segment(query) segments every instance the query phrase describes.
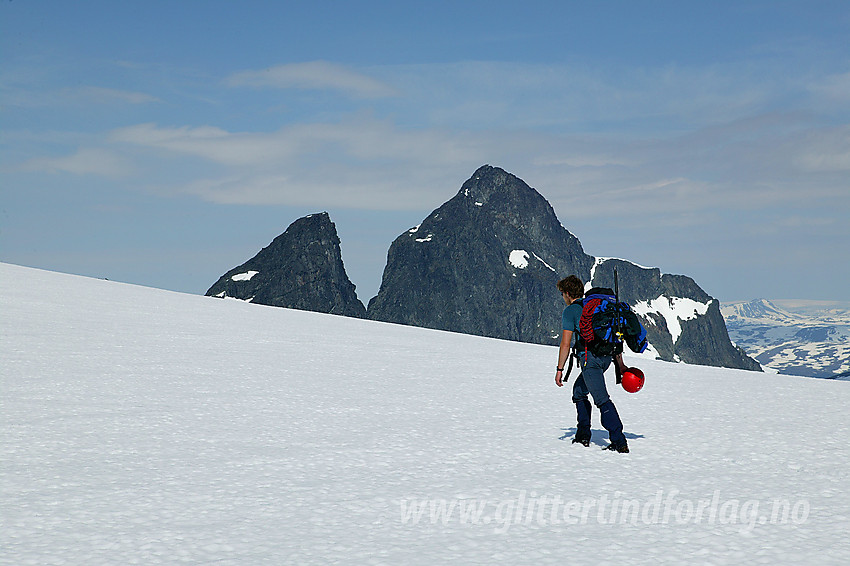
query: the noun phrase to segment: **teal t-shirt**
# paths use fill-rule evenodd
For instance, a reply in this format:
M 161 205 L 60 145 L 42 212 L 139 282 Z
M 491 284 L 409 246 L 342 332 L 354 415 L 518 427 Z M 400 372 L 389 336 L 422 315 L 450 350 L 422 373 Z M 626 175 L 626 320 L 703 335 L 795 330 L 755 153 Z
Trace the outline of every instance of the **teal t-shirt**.
M 562 315 L 562 330 L 572 331 L 576 336 L 580 332 L 579 327 L 580 318 L 582 313 L 582 306 L 578 303 L 574 303 L 564 308 Z

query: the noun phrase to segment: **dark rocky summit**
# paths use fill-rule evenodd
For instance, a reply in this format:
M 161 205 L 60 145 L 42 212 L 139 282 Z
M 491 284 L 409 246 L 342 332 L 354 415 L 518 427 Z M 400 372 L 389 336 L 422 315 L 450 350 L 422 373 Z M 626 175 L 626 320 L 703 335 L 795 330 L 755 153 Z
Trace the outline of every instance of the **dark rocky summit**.
M 346 274 L 341 255 L 340 241 L 335 227 L 327 212 L 307 216 L 292 223 L 284 233 L 274 239 L 269 245 L 248 261 L 224 274 L 207 292 L 207 296 L 228 297 L 240 299 L 260 304 L 342 315 L 361 318 L 365 317 L 365 308 L 356 295 L 355 288 Z
M 658 358 L 665 360 L 679 360 L 686 363 L 761 371 L 760 364 L 731 342 L 720 308 L 719 301 L 709 296 L 692 278 L 682 275 L 662 274 L 658 268 L 641 267 L 625 260 L 609 258 L 597 258 L 593 269 L 592 286 L 613 287 L 613 271 L 616 266 L 618 273 L 620 298 L 630 304 L 641 317 L 646 328 L 649 341 Z
M 549 203 L 537 191 L 504 170 L 486 165 L 478 169 L 454 197 L 430 214 L 419 226 L 405 232 L 391 244 L 379 294 L 369 302 L 368 317 L 377 320 L 532 343 L 557 344 L 561 333 L 560 316 L 564 304 L 555 286 L 559 279 L 572 273 L 595 286 L 613 286 L 613 267 L 618 267 L 621 298 L 634 306 L 644 320 L 652 347 L 658 358 L 671 361 L 759 370 L 759 365 L 730 342 L 717 300 L 706 294 L 690 277 L 663 274 L 656 268 L 644 268 L 623 260 L 597 259 L 585 253 L 578 239 L 561 225 Z
M 391 244 L 379 294 L 369 302 L 368 317 L 372 319 L 519 341 L 548 344 L 556 342 L 560 333 L 560 318 L 563 302 L 555 287 L 561 273 L 589 273 L 593 259 L 583 252 L 580 242 L 560 224 L 551 206 L 540 194 L 518 178 L 498 168 L 484 166 L 477 170 L 454 197 L 432 213 L 417 227 L 402 234 Z
M 645 322 L 652 354 L 663 360 L 756 370 L 761 366 L 731 343 L 717 302 L 687 276 L 663 274 L 656 268 L 645 268 L 621 259 L 595 258 L 585 253 L 578 239 L 562 226 L 546 199 L 520 179 L 504 170 L 486 165 L 478 169 L 455 196 L 391 244 L 380 290 L 365 310 L 344 270 L 337 231 L 326 212 L 299 219 L 253 258 L 224 274 L 206 295 L 236 298 L 261 304 L 308 310 L 532 343 L 558 344 L 561 333 L 561 313 L 565 305 L 555 286 L 561 278 L 573 273 L 592 286 L 613 287 L 613 269 L 618 269 L 621 299 L 627 301 Z

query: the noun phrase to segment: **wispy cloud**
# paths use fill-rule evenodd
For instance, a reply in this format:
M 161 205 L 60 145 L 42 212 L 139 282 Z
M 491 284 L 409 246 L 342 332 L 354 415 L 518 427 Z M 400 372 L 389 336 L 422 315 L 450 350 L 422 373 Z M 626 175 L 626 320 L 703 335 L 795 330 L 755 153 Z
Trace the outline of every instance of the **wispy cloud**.
M 108 138 L 113 142 L 119 142 L 163 150 L 170 153 L 195 156 L 222 164 L 235 166 L 260 164 L 278 158 L 293 154 L 297 148 L 285 142 L 281 137 L 263 133 L 240 134 L 228 132 L 220 128 L 209 126 L 192 127 L 164 128 L 148 123 L 123 128 L 113 131 Z
M 24 171 L 59 173 L 69 173 L 77 175 L 91 175 L 107 177 L 123 177 L 132 174 L 135 170 L 130 161 L 115 153 L 107 150 L 94 148 L 82 148 L 71 155 L 56 157 L 42 157 L 30 159 L 21 165 L 20 169 Z
M 164 160 L 192 155 L 224 167 L 219 178 L 206 176 L 177 189 L 215 202 L 249 204 L 284 204 L 409 209 L 437 204 L 433 191 L 452 192 L 479 165 L 487 162 L 510 170 L 537 188 L 558 207 L 574 216 L 686 214 L 697 211 L 722 210 L 734 202 L 739 209 L 756 209 L 768 203 L 787 205 L 806 200 L 842 198 L 841 175 L 847 170 L 850 136 L 847 128 L 819 128 L 798 115 L 777 115 L 737 121 L 664 138 L 560 135 L 528 131 L 460 132 L 436 128 L 402 129 L 388 121 L 362 115 L 334 123 L 295 124 L 273 132 L 231 132 L 211 126 L 170 128 L 145 123 L 111 132 L 109 142 L 157 150 Z M 587 198 L 588 193 L 607 202 L 604 210 Z
M 94 86 L 67 87 L 55 90 L 34 90 L 18 86 L 6 88 L 0 95 L 0 102 L 3 106 L 25 108 L 31 108 L 54 107 L 59 108 L 71 106 L 76 107 L 82 106 L 112 104 L 126 104 L 139 105 L 161 103 L 162 99 L 147 93 Z
M 839 103 L 846 104 L 850 101 L 850 72 L 829 75 L 810 84 L 808 88 L 813 93 L 817 95 L 822 96 L 829 100 Z
M 850 124 L 845 126 L 809 132 L 801 143 L 795 159 L 804 170 L 815 172 L 850 172 Z M 850 181 L 848 181 L 848 192 L 850 192 Z
M 93 86 L 86 86 L 73 89 L 65 89 L 65 93 L 82 99 L 94 102 L 120 102 L 132 104 L 146 104 L 163 102 L 157 97 L 146 93 L 108 88 Z
M 321 123 L 299 124 L 282 128 L 275 132 L 231 132 L 212 126 L 169 128 L 148 123 L 115 130 L 109 136 L 112 141 L 132 144 L 192 155 L 227 165 L 273 165 L 275 160 L 301 157 L 305 155 L 332 160 L 339 155 L 365 160 L 427 161 L 437 166 L 485 157 L 486 142 L 477 136 L 434 129 L 403 130 L 386 121 L 368 117 L 353 117 L 336 123 Z
M 274 132 L 230 132 L 214 127 L 198 127 L 164 128 L 150 123 L 114 130 L 109 136 L 109 142 L 158 150 L 162 159 L 174 159 L 183 156 L 197 157 L 228 168 L 220 177 L 199 179 L 176 189 L 214 202 L 234 204 L 287 204 L 386 209 L 407 209 L 430 206 L 435 188 L 450 190 L 463 177 L 493 154 L 492 141 L 477 136 L 436 130 L 402 130 L 388 122 L 369 117 L 358 116 L 338 123 L 297 124 Z
M 312 62 L 284 64 L 260 70 L 250 70 L 237 73 L 227 78 L 226 84 L 233 87 L 250 87 L 288 89 L 333 90 L 358 98 L 380 98 L 398 95 L 397 91 L 387 84 L 365 74 L 341 65 L 325 61 L 314 61 Z
M 341 65 L 318 61 L 237 73 L 226 80 L 232 86 L 338 90 L 357 97 L 371 97 L 360 112 L 333 119 L 311 108 L 285 117 L 294 120 L 272 131 L 233 131 L 216 124 L 187 120 L 183 126 L 163 126 L 150 122 L 119 128 L 79 147 L 111 147 L 127 158 L 153 160 L 158 171 L 180 170 L 171 189 L 220 203 L 338 206 L 387 209 L 426 208 L 441 201 L 433 193 L 449 194 L 477 167 L 484 163 L 502 166 L 539 188 L 559 209 L 587 218 L 602 214 L 677 214 L 696 222 L 694 211 L 719 211 L 732 200 L 741 208 L 757 208 L 767 202 L 789 204 L 813 197 L 832 199 L 847 185 L 841 179 L 850 166 L 850 129 L 807 108 L 777 113 L 770 110 L 776 102 L 810 95 L 812 104 L 843 85 L 844 75 L 830 75 L 817 80 L 755 69 L 751 64 L 604 70 L 578 66 L 480 62 L 373 67 L 368 75 Z M 116 174 L 131 169 L 116 153 L 95 160 L 96 150 L 81 150 L 76 155 L 32 159 L 26 167 L 65 172 Z M 141 104 L 157 100 L 140 93 L 83 86 L 76 94 Z M 603 212 L 584 197 L 592 193 L 610 201 Z M 216 164 L 215 168 L 199 166 L 188 157 Z M 281 92 L 268 102 L 279 105 Z
M 791 89 L 804 92 L 806 87 L 798 77 L 775 73 L 748 63 L 718 64 L 704 67 L 671 65 L 660 67 L 595 66 L 576 64 L 539 64 L 475 61 L 443 64 L 402 65 L 377 69 L 376 73 L 398 87 L 405 95 L 396 101 L 402 110 L 408 104 L 417 108 L 419 114 L 435 125 L 468 128 L 489 127 L 547 129 L 567 127 L 593 131 L 646 132 L 680 131 L 720 121 L 729 121 L 766 110 L 774 99 Z
M 597 163 L 592 158 L 600 147 L 588 146 L 589 159 L 582 159 L 582 150 L 575 154 L 575 143 L 559 147 L 557 143 L 547 150 L 547 160 L 539 162 L 536 170 L 547 185 L 563 187 L 552 197 L 556 207 L 575 216 L 600 217 L 597 199 L 605 202 L 605 214 L 622 217 L 635 216 L 671 220 L 673 215 L 689 215 L 692 222 L 701 222 L 700 215 L 708 218 L 711 211 L 724 213 L 733 209 L 742 212 L 781 207 L 802 209 L 822 207 L 834 210 L 850 206 L 850 188 L 846 176 L 850 160 L 850 136 L 847 127 L 826 128 L 795 113 L 763 116 L 700 129 L 677 136 L 654 139 L 610 139 L 600 142 L 608 148 Z
M 468 168 L 454 166 L 448 169 L 430 169 L 419 167 L 411 169 L 403 179 L 399 179 L 398 171 L 387 169 L 371 170 L 326 162 L 322 168 L 295 168 L 287 172 L 246 173 L 216 178 L 200 179 L 176 188 L 179 192 L 197 196 L 207 201 L 220 204 L 263 205 L 281 204 L 322 208 L 339 208 L 383 210 L 426 210 L 457 192 L 456 179 L 469 174 Z

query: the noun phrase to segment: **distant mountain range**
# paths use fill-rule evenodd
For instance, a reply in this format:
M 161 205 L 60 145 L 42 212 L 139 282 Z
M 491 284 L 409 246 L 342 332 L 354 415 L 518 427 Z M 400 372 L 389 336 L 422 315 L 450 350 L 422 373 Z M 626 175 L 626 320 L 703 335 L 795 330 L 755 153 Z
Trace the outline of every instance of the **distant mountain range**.
M 590 286 L 613 287 L 613 269 L 619 270 L 620 298 L 632 305 L 646 326 L 650 345 L 648 355 L 662 360 L 761 371 L 759 364 L 730 341 L 718 304 L 688 276 L 668 274 L 621 259 L 595 257 L 585 253 L 577 237 L 564 228 L 546 198 L 519 178 L 499 168 L 486 165 L 475 171 L 454 197 L 432 212 L 417 226 L 402 233 L 390 246 L 380 290 L 364 310 L 342 265 L 337 232 L 326 212 L 299 219 L 258 255 L 226 273 L 208 290 L 207 295 L 252 301 L 256 303 L 330 313 L 537 344 L 557 344 L 561 334 L 560 315 L 565 305 L 555 285 L 559 279 L 574 273 Z
M 770 371 L 786 374 L 826 378 L 850 378 L 850 303 L 844 304 L 803 301 L 756 300 L 722 304 L 721 311 L 725 319 L 730 338 Z

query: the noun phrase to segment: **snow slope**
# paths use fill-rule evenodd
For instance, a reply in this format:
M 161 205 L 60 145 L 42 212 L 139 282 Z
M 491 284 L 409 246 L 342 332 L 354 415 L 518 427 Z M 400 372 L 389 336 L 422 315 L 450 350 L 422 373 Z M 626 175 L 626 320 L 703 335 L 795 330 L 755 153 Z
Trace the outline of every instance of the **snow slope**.
M 849 383 L 641 360 L 648 384 L 634 396 L 610 385 L 625 424 L 632 452 L 624 455 L 599 450 L 606 439 L 594 412 L 594 442 L 589 449 L 569 443 L 575 421 L 569 391 L 553 385 L 557 349 L 181 294 L 0 264 L 0 371 L 2 375 L 0 563 L 5 564 L 490 564 L 846 564 L 850 562 Z

